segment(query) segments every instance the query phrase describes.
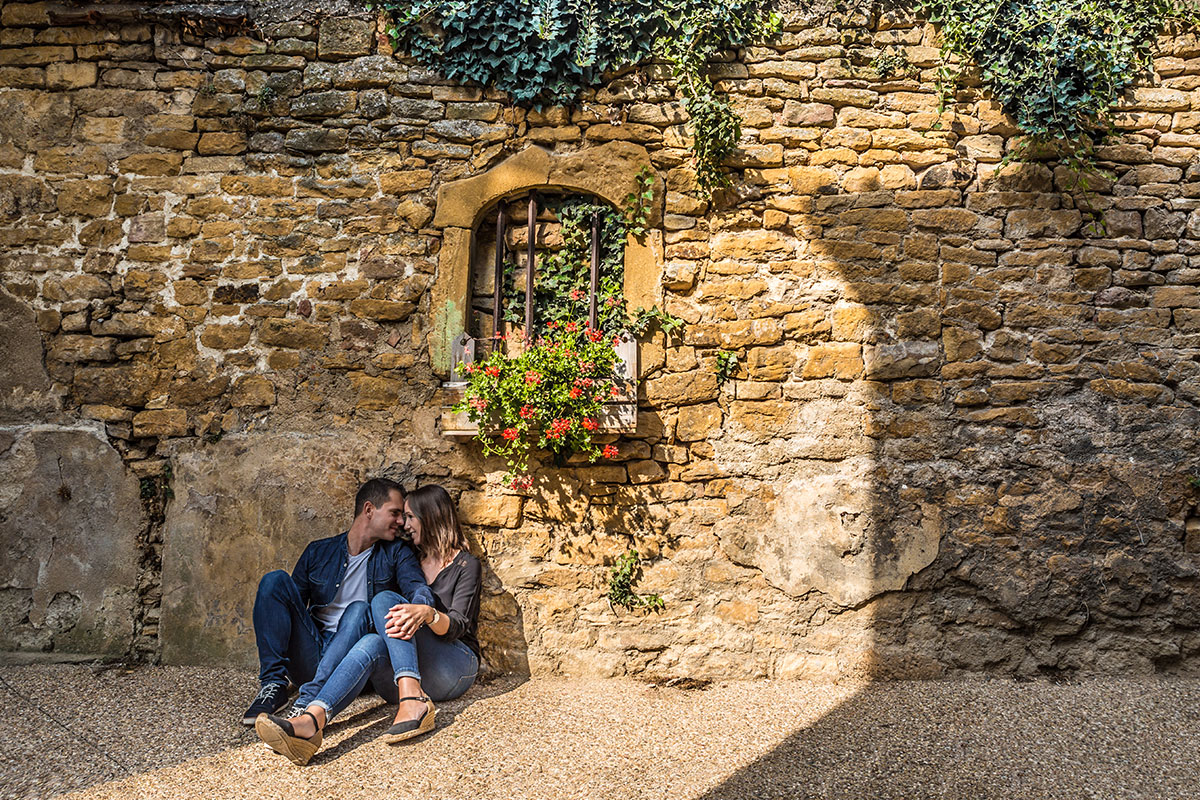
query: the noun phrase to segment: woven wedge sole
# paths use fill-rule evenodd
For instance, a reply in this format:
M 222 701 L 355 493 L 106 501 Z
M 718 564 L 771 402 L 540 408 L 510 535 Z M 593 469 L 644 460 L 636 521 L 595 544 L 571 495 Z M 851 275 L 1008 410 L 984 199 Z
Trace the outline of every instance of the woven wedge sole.
M 393 732 L 396 728 L 405 724 L 396 725 L 383 735 L 384 741 L 388 744 L 396 744 L 421 735 L 434 729 L 437 710 L 432 703 L 428 701 L 426 713 L 420 718 L 418 726 L 413 729 Z
M 299 767 L 307 764 L 321 746 L 323 735 L 319 730 L 310 740 L 290 735 L 281 727 L 265 714 L 261 714 L 255 721 L 255 729 L 261 740 L 277 753 L 282 754 Z

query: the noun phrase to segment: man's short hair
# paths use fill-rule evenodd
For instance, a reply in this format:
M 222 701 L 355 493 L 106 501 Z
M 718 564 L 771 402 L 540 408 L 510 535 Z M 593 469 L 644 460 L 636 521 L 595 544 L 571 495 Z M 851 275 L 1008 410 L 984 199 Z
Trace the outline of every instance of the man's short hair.
M 364 483 L 357 492 L 355 499 L 354 517 L 357 517 L 363 510 L 365 503 L 370 502 L 374 507 L 379 508 L 389 500 L 391 492 L 399 492 L 403 498 L 405 492 L 402 486 L 396 482 L 385 478 L 373 478 Z

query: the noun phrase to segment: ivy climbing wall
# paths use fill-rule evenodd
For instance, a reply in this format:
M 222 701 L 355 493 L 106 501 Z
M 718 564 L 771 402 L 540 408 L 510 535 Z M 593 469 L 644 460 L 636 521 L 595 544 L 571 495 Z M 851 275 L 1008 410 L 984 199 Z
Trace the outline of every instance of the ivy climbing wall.
M 258 575 L 291 563 L 309 539 L 345 529 L 356 483 L 381 472 L 413 486 L 434 480 L 455 494 L 486 572 L 480 636 L 492 671 L 709 677 L 1193 671 L 1200 646 L 1197 414 L 1200 380 L 1200 45 L 1193 34 L 1162 39 L 1153 82 L 1129 92 L 1115 118 L 1116 137 L 1096 151 L 1111 177 L 1094 183 L 1096 216 L 1081 212 L 1071 170 L 1048 163 L 1001 163 L 1017 129 L 981 90 L 966 85 L 940 113 L 935 29 L 895 11 L 787 18 L 776 41 L 730 54 L 710 71 L 743 120 L 728 189 L 706 198 L 691 167 L 686 115 L 665 70 L 652 65 L 620 74 L 572 108 L 521 109 L 496 92 L 455 84 L 391 51 L 384 22 L 363 9 L 337 18 L 273 9 L 257 26 L 93 8 L 90 18 L 45 3 L 5 3 L 0 16 L 0 307 L 5 308 L 0 406 L 0 610 L 7 649 L 99 650 L 181 662 L 253 662 L 249 607 Z M 437 430 L 444 397 L 429 356 L 442 234 L 433 224 L 440 186 L 486 172 L 536 145 L 559 157 L 617 141 L 641 146 L 663 188 L 656 224 L 662 308 L 688 323 L 678 338 L 651 332 L 641 346 L 638 432 L 617 439 L 618 457 L 592 465 L 540 463 L 538 490 L 516 493 L 499 483 L 505 467 Z M 615 611 L 606 600 L 610 565 L 632 548 L 647 560 L 634 590 L 662 595 L 662 612 Z M 112 512 L 79 520 L 79 492 Z

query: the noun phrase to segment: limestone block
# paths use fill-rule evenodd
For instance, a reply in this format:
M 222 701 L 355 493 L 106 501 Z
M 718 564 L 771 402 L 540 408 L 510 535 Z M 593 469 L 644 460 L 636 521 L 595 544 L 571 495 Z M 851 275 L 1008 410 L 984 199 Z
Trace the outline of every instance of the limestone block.
M 905 341 L 893 344 L 874 346 L 865 346 L 863 350 L 863 359 L 865 370 L 865 377 L 872 380 L 885 380 L 899 378 L 924 377 L 936 374 L 941 359 L 938 342 L 918 341 Z
M 52 63 L 46 66 L 46 83 L 48 88 L 63 90 L 77 89 L 95 85 L 98 73 L 97 64 L 89 62 L 69 62 L 67 63 Z
M 381 465 L 380 439 L 362 437 L 346 429 L 325 435 L 279 434 L 227 435 L 215 444 L 196 444 L 194 449 L 179 451 L 174 460 L 173 501 L 168 505 L 164 527 L 162 631 L 163 661 L 173 664 L 257 664 L 250 614 L 260 576 L 273 569 L 291 570 L 307 542 L 339 533 L 350 525 L 354 494 L 360 481 L 376 474 Z
M 58 403 L 51 391 L 51 384 L 43 362 L 43 344 L 37 329 L 34 312 L 30 307 L 7 292 L 0 290 L 0 362 L 6 366 L 0 371 L 0 423 L 25 419 L 36 420 L 58 407 Z
M 707 372 L 693 371 L 691 372 L 670 374 L 645 382 L 646 398 L 653 405 L 686 405 L 708 401 L 716 398 L 718 391 L 716 376 Z
M 309 128 L 289 130 L 285 138 L 285 147 L 292 150 L 315 153 L 344 150 L 348 140 L 348 132 L 342 129 Z
M 802 370 L 802 376 L 806 378 L 836 378 L 842 380 L 851 380 L 860 376 L 863 370 L 863 352 L 861 346 L 854 342 L 839 342 L 812 346 L 808 352 L 808 358 Z
M 126 470 L 118 453 L 107 443 L 102 429 L 36 427 L 11 429 L 0 438 L 0 586 L 0 650 L 43 650 L 123 656 L 132 642 L 139 555 L 137 541 L 145 522 L 136 478 Z
M 259 375 L 247 375 L 239 379 L 234 387 L 230 402 L 233 407 L 266 407 L 274 404 L 276 396 L 274 384 L 266 377 Z
M 328 334 L 323 327 L 302 321 L 289 319 L 266 319 L 258 334 L 259 342 L 270 345 L 298 349 L 319 349 L 325 345 Z
M 460 497 L 457 508 L 460 521 L 464 524 L 514 529 L 519 527 L 522 507 L 522 497 L 515 495 L 491 495 L 484 492 L 464 492 Z
M 58 208 L 63 214 L 91 217 L 105 216 L 112 206 L 112 182 L 105 180 L 68 180 L 60 183 L 57 199 Z
M 350 376 L 356 395 L 356 404 L 359 409 L 384 410 L 394 407 L 398 401 L 404 383 L 395 379 L 368 376 L 360 373 L 355 373 Z
M 57 361 L 71 363 L 93 361 L 113 361 L 116 357 L 115 351 L 117 340 L 110 338 L 102 338 L 83 335 L 66 334 L 56 337 L 48 353 L 48 357 Z
M 789 484 L 779 489 L 762 513 L 753 517 L 734 515 L 718 520 L 714 528 L 726 553 L 737 563 L 756 566 L 770 584 L 798 598 L 813 590 L 821 591 L 840 606 L 856 606 L 883 592 L 902 589 L 910 576 L 929 565 L 938 553 L 942 524 L 939 510 L 932 504 L 919 503 L 915 512 L 899 515 L 881 487 L 872 484 L 870 458 L 863 456 L 836 462 L 796 462 L 797 472 Z
M 304 94 L 292 100 L 290 109 L 293 116 L 305 118 L 315 118 L 336 117 L 353 111 L 356 104 L 356 96 L 354 92 L 334 91 L 326 91 L 314 93 Z
M 339 60 L 370 54 L 374 39 L 374 25 L 368 21 L 349 18 L 340 18 L 330 17 L 321 21 L 318 34 L 318 52 L 321 60 Z
M 138 437 L 149 437 L 153 436 L 164 437 L 186 435 L 188 431 L 186 410 L 178 409 L 161 409 L 159 410 L 148 410 L 136 413 L 133 418 L 133 434 Z

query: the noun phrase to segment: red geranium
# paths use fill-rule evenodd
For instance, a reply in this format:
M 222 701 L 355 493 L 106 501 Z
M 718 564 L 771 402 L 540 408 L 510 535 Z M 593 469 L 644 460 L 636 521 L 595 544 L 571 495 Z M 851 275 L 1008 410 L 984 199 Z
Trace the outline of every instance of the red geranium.
M 505 428 L 502 433 L 503 438 L 508 441 L 513 441 L 517 439 L 519 434 L 515 428 Z
M 599 426 L 597 420 L 590 418 L 584 418 L 581 423 L 584 429 L 590 432 L 593 432 L 597 430 Z
M 602 451 L 602 456 L 607 459 L 613 459 L 617 457 L 618 453 L 616 446 L 609 444 L 604 447 Z
M 529 420 L 535 416 L 535 410 L 531 407 L 527 405 L 523 405 L 519 412 L 519 416 L 523 419 Z

